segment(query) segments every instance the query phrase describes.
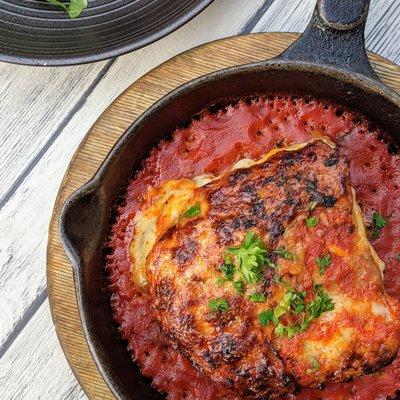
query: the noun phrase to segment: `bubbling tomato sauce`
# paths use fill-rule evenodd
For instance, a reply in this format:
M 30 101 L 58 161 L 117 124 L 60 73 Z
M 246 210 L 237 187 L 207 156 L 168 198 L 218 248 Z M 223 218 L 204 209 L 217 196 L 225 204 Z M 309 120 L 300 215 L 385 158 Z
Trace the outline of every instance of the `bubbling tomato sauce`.
M 128 185 L 122 202 L 116 208 L 116 219 L 110 232 L 106 267 L 112 294 L 111 301 L 115 319 L 134 359 L 140 366 L 143 375 L 152 378 L 154 386 L 171 400 L 190 399 L 210 400 L 215 399 L 235 400 L 237 396 L 224 387 L 218 385 L 196 370 L 186 358 L 169 345 L 152 313 L 150 301 L 136 289 L 131 279 L 128 248 L 132 233 L 132 220 L 139 207 L 143 195 L 150 186 L 156 186 L 168 180 L 195 176 L 206 172 L 220 174 L 230 169 L 235 162 L 243 158 L 259 158 L 273 148 L 310 140 L 312 131 L 318 131 L 331 138 L 350 162 L 351 179 L 367 225 L 371 223 L 372 215 L 376 210 L 389 222 L 372 244 L 385 263 L 384 282 L 386 290 L 390 295 L 400 298 L 400 157 L 396 147 L 379 128 L 372 126 L 364 117 L 331 103 L 312 99 L 287 96 L 269 96 L 246 101 L 242 101 L 216 112 L 205 111 L 199 116 L 195 117 L 189 126 L 175 131 L 171 140 L 162 141 L 150 154 L 140 170 Z M 400 388 L 400 354 L 393 363 L 376 373 L 364 376 L 348 383 L 330 384 L 324 390 L 304 389 L 298 396 L 291 395 L 287 399 L 304 400 L 359 400 L 380 400 L 394 397 Z

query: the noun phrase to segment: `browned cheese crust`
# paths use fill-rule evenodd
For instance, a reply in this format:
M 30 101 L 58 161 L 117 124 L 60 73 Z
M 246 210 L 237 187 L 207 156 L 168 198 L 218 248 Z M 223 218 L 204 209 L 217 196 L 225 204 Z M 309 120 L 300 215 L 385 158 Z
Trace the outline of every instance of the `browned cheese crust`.
M 337 150 L 322 142 L 314 142 L 296 151 L 279 152 L 266 162 L 235 170 L 195 190 L 194 196 L 206 204 L 200 215 L 182 220 L 170 228 L 158 238 L 146 260 L 147 294 L 153 298 L 156 316 L 173 344 L 190 359 L 194 365 L 214 380 L 233 388 L 243 397 L 272 398 L 284 393 L 293 393 L 306 386 L 321 387 L 327 382 L 338 382 L 374 371 L 391 362 L 398 350 L 399 340 L 398 305 L 384 294 L 381 280 L 380 261 L 366 239 L 363 223 L 351 188 L 347 163 Z M 292 337 L 277 334 L 274 323 L 260 324 L 259 313 L 277 308 L 290 287 L 305 293 L 305 303 L 315 300 L 315 285 L 322 285 L 335 307 L 313 320 L 303 332 L 296 332 Z M 268 248 L 270 261 L 277 267 L 265 266 L 260 282 L 245 285 L 243 293 L 238 293 L 231 281 L 225 280 L 221 268 L 227 248 L 240 245 L 248 232 L 254 232 Z M 228 310 L 211 310 L 209 303 L 211 299 L 224 299 L 229 305 Z M 282 324 L 289 326 L 300 325 L 299 318 L 288 312 L 281 317 Z M 321 273 L 316 259 L 329 254 L 329 265 Z M 248 296 L 253 293 L 263 293 L 265 301 L 252 303 Z M 286 259 L 273 251 L 281 247 L 294 256 Z M 306 224 L 309 217 L 318 224 L 311 227 Z

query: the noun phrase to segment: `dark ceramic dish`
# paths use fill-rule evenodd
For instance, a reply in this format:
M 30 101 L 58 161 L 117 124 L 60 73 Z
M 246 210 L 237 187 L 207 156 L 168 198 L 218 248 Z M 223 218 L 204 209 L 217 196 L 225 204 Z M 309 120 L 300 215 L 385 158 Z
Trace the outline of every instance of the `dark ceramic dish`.
M 318 0 L 312 20 L 300 39 L 277 58 L 263 62 L 230 68 L 199 78 L 180 87 L 160 100 L 142 115 L 127 131 L 112 150 L 93 179 L 70 197 L 63 207 L 60 222 L 60 233 L 66 251 L 74 267 L 78 304 L 85 335 L 97 367 L 114 394 L 120 400 L 156 399 L 160 396 L 140 374 L 139 368 L 135 367 L 113 321 L 109 298 L 104 289 L 104 265 L 101 250 L 109 227 L 111 210 L 118 194 L 123 190 L 125 183 L 140 166 L 152 147 L 161 140 L 163 132 L 171 131 L 207 106 L 226 103 L 230 99 L 245 97 L 264 92 L 284 92 L 305 94 L 318 98 L 330 99 L 362 113 L 382 127 L 397 140 L 400 126 L 400 97 L 379 80 L 368 62 L 364 45 L 364 28 L 369 4 L 369 0 Z
M 0 61 L 43 66 L 71 65 L 97 61 L 118 56 L 145 46 L 169 34 L 190 20 L 214 0 L 88 0 L 89 6 L 80 17 L 71 20 L 56 7 L 50 5 L 44 0 L 14 0 L 4 1 L 0 0 Z

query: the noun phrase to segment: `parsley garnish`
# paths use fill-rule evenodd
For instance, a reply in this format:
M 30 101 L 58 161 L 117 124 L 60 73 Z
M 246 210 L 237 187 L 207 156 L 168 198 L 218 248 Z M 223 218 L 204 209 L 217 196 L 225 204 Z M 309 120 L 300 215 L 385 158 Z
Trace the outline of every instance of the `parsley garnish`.
M 195 205 L 191 207 L 184 213 L 182 215 L 183 218 L 191 218 L 199 215 L 201 210 L 200 207 L 200 203 L 196 203 Z
M 316 263 L 319 269 L 320 276 L 324 274 L 326 269 L 331 263 L 331 257 L 329 253 L 328 253 L 324 255 L 316 258 Z
M 309 228 L 313 228 L 318 225 L 319 221 L 320 220 L 316 217 L 311 217 L 306 219 L 306 226 Z
M 296 333 L 306 331 L 312 321 L 320 316 L 323 312 L 333 310 L 334 306 L 332 300 L 324 289 L 322 285 L 315 285 L 314 288 L 315 300 L 305 303 L 306 291 L 297 291 L 291 288 L 290 287 L 274 310 L 265 311 L 259 314 L 259 323 L 264 326 L 272 322 L 275 324 L 275 333 L 279 336 L 287 335 L 291 339 Z M 287 326 L 283 325 L 279 318 L 287 313 L 291 314 L 295 317 L 301 317 L 301 323 Z
M 286 331 L 286 327 L 279 323 L 276 327 L 275 329 L 275 333 L 279 336 L 284 336 Z
M 258 293 L 257 292 L 250 294 L 248 297 L 251 302 L 265 302 L 266 298 L 264 293 Z
M 261 325 L 264 326 L 268 325 L 268 324 L 274 320 L 274 312 L 271 308 L 271 310 L 263 311 L 258 314 L 258 318 Z
M 318 361 L 314 356 L 312 363 L 312 368 L 315 372 L 315 370 L 319 369 L 319 365 Z
M 286 329 L 286 333 L 289 339 L 293 338 L 295 335 L 295 334 L 299 332 L 299 327 L 295 325 L 291 326 L 287 326 Z
M 234 263 L 237 271 L 240 275 L 244 283 L 251 284 L 259 283 L 263 275 L 263 268 L 266 266 L 273 266 L 273 264 L 269 258 L 267 249 L 258 236 L 253 232 L 247 232 L 246 236 L 243 242 L 240 246 L 232 247 L 227 249 L 227 254 L 235 257 Z
M 48 3 L 56 6 L 66 12 L 71 19 L 77 18 L 82 12 L 83 10 L 87 8 L 88 3 L 87 0 L 71 0 L 67 3 L 65 3 L 59 0 L 47 0 Z
M 224 274 L 226 280 L 231 281 L 233 280 L 235 272 L 235 268 L 233 264 L 222 264 L 220 267 L 221 270 Z
M 290 302 L 292 298 L 292 292 L 290 291 L 284 295 L 282 299 L 276 307 L 274 311 L 274 316 L 277 318 L 279 318 L 284 314 L 289 311 L 290 307 Z
M 381 231 L 387 224 L 387 220 L 383 217 L 379 213 L 375 211 L 372 218 L 373 219 L 372 224 L 371 239 L 373 240 L 377 239 L 380 235 Z
M 307 304 L 307 312 L 308 316 L 303 319 L 300 329 L 302 332 L 306 330 L 311 322 L 313 320 L 321 316 L 322 312 L 330 311 L 334 309 L 334 305 L 332 300 L 324 289 L 322 285 L 318 284 L 314 286 L 315 299 Z
M 305 307 L 305 302 L 306 292 L 304 291 L 301 292 L 293 290 L 291 291 L 292 295 L 290 304 L 291 310 L 291 312 L 296 315 L 298 315 L 303 312 L 305 311 L 306 305 Z
M 221 311 L 223 312 L 228 311 L 229 307 L 229 304 L 227 300 L 223 298 L 220 298 L 216 299 L 210 299 L 208 304 L 210 309 L 213 311 Z
M 296 255 L 286 250 L 285 249 L 285 248 L 281 246 L 275 250 L 274 249 L 274 253 L 283 258 L 289 260 L 293 261 L 297 259 Z
M 232 283 L 233 286 L 239 294 L 243 294 L 244 292 L 244 282 L 240 280 L 238 281 L 236 281 Z

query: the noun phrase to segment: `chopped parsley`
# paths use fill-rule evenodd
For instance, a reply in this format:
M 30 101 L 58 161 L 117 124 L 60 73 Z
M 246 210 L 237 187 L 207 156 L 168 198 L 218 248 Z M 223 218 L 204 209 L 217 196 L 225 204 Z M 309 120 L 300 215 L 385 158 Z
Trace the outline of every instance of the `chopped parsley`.
M 279 323 L 275 328 L 275 331 L 276 335 L 280 336 L 284 336 L 286 331 L 286 327 Z
M 396 257 L 396 260 L 399 261 L 400 261 L 400 252 L 399 252 Z
M 290 302 L 292 298 L 292 292 L 290 291 L 284 295 L 282 299 L 276 307 L 275 306 L 274 312 L 274 316 L 279 319 L 282 315 L 289 311 L 290 307 Z
M 313 228 L 317 226 L 319 222 L 319 219 L 316 217 L 311 217 L 306 219 L 306 226 L 309 228 Z
M 225 282 L 227 280 L 221 277 L 218 277 L 216 280 L 216 284 L 219 285 L 223 285 Z
M 274 312 L 271 308 L 270 310 L 260 312 L 258 315 L 258 319 L 261 325 L 264 326 L 268 325 L 269 323 L 274 321 Z
M 315 298 L 307 303 L 305 300 L 306 295 L 305 291 L 298 291 L 291 288 L 285 293 L 282 299 L 275 308 L 270 310 L 261 312 L 259 315 L 259 321 L 261 325 L 265 326 L 272 322 L 274 323 L 276 336 L 286 336 L 290 338 L 294 337 L 296 333 L 306 331 L 312 321 L 320 316 L 324 312 L 335 309 L 332 300 L 324 289 L 322 285 L 314 285 L 314 292 Z M 285 314 L 289 314 L 298 321 L 297 323 L 285 326 L 279 319 Z
M 62 2 L 64 1 L 56 0 L 47 0 L 48 3 L 57 6 L 68 14 L 69 18 L 73 19 L 78 17 L 82 12 L 83 10 L 87 8 L 88 4 L 88 0 L 71 0 L 67 3 Z
M 227 254 L 231 261 L 235 265 L 236 269 L 244 283 L 249 284 L 255 284 L 259 282 L 263 275 L 263 270 L 265 266 L 273 267 L 274 265 L 269 258 L 267 248 L 262 242 L 259 236 L 258 236 L 253 232 L 247 232 L 246 236 L 242 244 L 238 246 L 229 248 L 227 250 Z
M 200 205 L 200 203 L 196 203 L 195 205 L 191 207 L 184 213 L 182 215 L 183 218 L 191 218 L 200 215 L 201 210 Z
M 232 283 L 233 286 L 239 294 L 243 294 L 244 292 L 245 286 L 243 281 L 239 280 Z
M 299 327 L 295 325 L 291 325 L 293 326 L 287 326 L 286 329 L 286 333 L 289 339 L 293 338 L 295 335 L 295 334 L 299 332 Z
M 319 365 L 318 361 L 314 356 L 312 363 L 312 370 L 314 370 L 314 371 L 318 369 L 319 369 Z
M 320 257 L 317 257 L 316 259 L 316 263 L 319 269 L 319 274 L 322 276 L 327 268 L 331 263 L 331 257 L 329 253 L 327 253 Z
M 283 258 L 289 260 L 293 261 L 297 259 L 296 255 L 288 251 L 283 247 L 282 246 L 273 251 L 275 252 L 274 253 Z
M 372 220 L 372 224 L 371 239 L 373 240 L 377 239 L 380 235 L 381 231 L 387 224 L 388 223 L 386 219 L 381 215 L 377 212 L 376 211 L 373 213 Z
M 220 267 L 220 268 L 223 273 L 226 280 L 231 281 L 233 280 L 235 272 L 235 266 L 232 264 L 222 264 Z
M 290 292 L 292 293 L 290 305 L 291 312 L 296 315 L 298 315 L 303 312 L 305 311 L 306 305 L 305 307 L 305 302 L 306 292 L 304 291 L 301 292 L 293 290 Z
M 266 298 L 264 293 L 258 293 L 257 292 L 250 294 L 248 297 L 251 302 L 265 302 Z
M 334 304 L 328 294 L 325 290 L 322 285 L 318 284 L 314 286 L 315 299 L 307 304 L 307 316 L 305 315 L 303 319 L 302 323 L 300 327 L 300 331 L 303 332 L 308 329 L 309 326 L 312 321 L 313 320 L 321 316 L 322 312 L 330 311 L 334 309 Z
M 219 298 L 215 299 L 210 299 L 208 304 L 210 309 L 213 311 L 220 311 L 224 312 L 228 311 L 229 307 L 229 304 L 227 300 L 223 298 Z

